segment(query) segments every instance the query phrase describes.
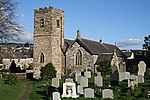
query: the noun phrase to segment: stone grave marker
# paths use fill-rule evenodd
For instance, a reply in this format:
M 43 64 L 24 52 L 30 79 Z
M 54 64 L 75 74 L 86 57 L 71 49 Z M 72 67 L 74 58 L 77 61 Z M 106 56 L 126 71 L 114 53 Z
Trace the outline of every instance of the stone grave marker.
M 77 82 L 78 80 L 78 76 L 81 76 L 81 72 L 80 71 L 76 71 L 75 76 Z
M 87 98 L 94 98 L 94 89 L 88 88 L 87 87 L 84 91 L 84 97 Z
M 80 84 L 81 78 L 84 76 L 81 75 L 80 74 L 77 78 L 77 82 L 79 82 Z
M 80 84 L 84 87 L 88 87 L 88 78 L 86 77 L 81 77 L 80 82 Z
M 58 88 L 59 86 L 59 79 L 57 78 L 52 78 L 52 85 L 51 86 Z
M 94 83 L 98 86 L 103 86 L 103 80 L 101 76 L 96 76 L 94 79 Z
M 106 89 L 102 90 L 102 98 L 108 98 L 113 99 L 113 94 L 114 96 L 113 91 L 114 90 L 109 89 Z
M 83 86 L 82 85 L 78 85 L 77 88 L 77 93 L 80 94 L 84 94 L 83 90 Z
M 61 73 L 57 72 L 56 74 L 56 78 L 61 79 Z
M 138 65 L 138 75 L 140 75 L 144 76 L 144 74 L 146 70 L 146 65 L 144 61 L 140 61 Z
M 118 71 L 116 71 L 112 74 L 111 74 L 110 78 L 111 76 L 111 81 L 110 81 L 112 86 L 114 86 L 118 85 L 119 79 L 119 75 Z
M 52 95 L 53 99 L 54 100 L 61 100 L 60 97 L 60 93 L 58 92 L 54 92 L 52 93 L 53 97 Z
M 88 78 L 91 78 L 91 72 L 90 71 L 86 71 L 85 73 L 84 71 L 84 76 Z
M 101 76 L 101 72 L 97 72 L 97 76 Z
M 0 79 L 2 79 L 2 74 L 0 74 Z
M 76 85 L 73 81 L 73 79 L 69 78 L 68 77 L 65 81 L 65 83 L 63 83 L 63 92 L 62 97 L 70 97 L 75 98 L 79 97 L 76 93 Z
M 130 73 L 128 72 L 120 72 L 119 75 L 119 81 L 121 82 L 123 80 L 129 79 L 130 77 Z
M 144 83 L 144 76 L 140 75 L 138 75 L 138 83 Z

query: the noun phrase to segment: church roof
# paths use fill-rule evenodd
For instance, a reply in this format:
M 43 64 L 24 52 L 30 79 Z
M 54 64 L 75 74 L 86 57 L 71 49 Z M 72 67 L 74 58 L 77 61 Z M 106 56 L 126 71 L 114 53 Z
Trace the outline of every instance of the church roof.
M 83 38 L 77 38 L 73 41 L 74 40 L 70 40 L 66 39 L 68 40 L 65 39 L 65 42 L 69 44 L 70 47 L 74 42 L 77 42 L 91 54 L 97 55 L 98 53 L 98 55 L 103 54 L 113 54 L 114 53 L 114 49 L 116 49 L 118 57 L 119 56 L 123 56 L 123 54 L 121 50 L 116 46 L 114 45 L 101 42 L 96 41 Z

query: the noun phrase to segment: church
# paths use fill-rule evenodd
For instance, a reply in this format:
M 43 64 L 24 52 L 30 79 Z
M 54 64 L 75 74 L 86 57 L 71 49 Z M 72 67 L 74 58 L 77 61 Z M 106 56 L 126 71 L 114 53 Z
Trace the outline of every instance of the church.
M 41 8 L 37 9 L 34 10 L 34 50 L 33 57 L 34 73 L 34 77 L 36 78 L 40 78 L 40 71 L 41 67 L 44 67 L 47 63 L 51 62 L 54 66 L 57 72 L 61 73 L 63 75 L 68 74 L 70 70 L 71 74 L 72 73 L 78 70 L 82 71 L 89 70 L 94 73 L 96 70 L 97 65 L 102 61 L 107 60 L 111 61 L 113 57 L 114 53 L 119 57 L 123 57 L 124 56 L 122 52 L 116 45 L 105 43 L 104 44 L 102 40 L 98 41 L 87 39 L 81 37 L 80 30 L 77 30 L 76 38 L 75 40 L 65 39 L 64 36 L 64 11 L 50 6 L 50 7 Z

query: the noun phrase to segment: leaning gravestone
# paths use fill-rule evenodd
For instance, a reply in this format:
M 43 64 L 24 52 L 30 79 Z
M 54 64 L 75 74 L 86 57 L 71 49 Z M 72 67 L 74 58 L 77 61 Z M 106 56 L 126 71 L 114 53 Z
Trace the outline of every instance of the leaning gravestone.
M 61 73 L 57 72 L 56 74 L 56 78 L 61 79 Z
M 103 86 L 103 80 L 101 76 L 96 76 L 94 79 L 94 83 L 98 86 Z
M 59 86 L 59 79 L 57 78 L 52 78 L 52 86 L 58 88 Z
M 102 90 L 102 98 L 108 98 L 113 99 L 113 94 L 114 96 L 113 91 L 114 90 L 109 89 L 106 89 Z
M 88 78 L 86 77 L 81 77 L 80 82 L 80 84 L 84 87 L 88 87 Z
M 85 73 L 84 71 L 84 76 L 88 78 L 91 78 L 91 72 L 90 71 L 86 71 Z
M 60 97 L 60 93 L 58 92 L 54 92 L 52 94 L 53 96 L 53 100 L 61 100 Z
M 77 88 L 77 93 L 80 94 L 84 94 L 83 90 L 83 86 L 82 85 L 78 85 Z
M 84 91 L 84 97 L 87 98 L 94 98 L 94 89 L 88 88 L 87 87 Z
M 138 65 L 138 75 L 140 75 L 144 76 L 144 74 L 146 70 L 146 65 L 144 61 L 140 61 Z

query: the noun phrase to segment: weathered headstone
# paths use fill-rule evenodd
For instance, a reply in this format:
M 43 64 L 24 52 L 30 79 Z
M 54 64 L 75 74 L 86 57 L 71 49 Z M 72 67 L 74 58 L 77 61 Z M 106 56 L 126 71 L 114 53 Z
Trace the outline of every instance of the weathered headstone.
M 77 88 L 77 93 L 80 94 L 84 94 L 83 90 L 83 86 L 82 85 L 78 85 Z
M 81 77 L 80 82 L 80 84 L 84 87 L 88 87 L 88 78 L 86 77 Z
M 51 86 L 58 88 L 59 86 L 59 79 L 57 78 L 52 78 L 52 85 Z
M 114 90 L 109 89 L 106 89 L 102 90 L 102 98 L 109 98 L 113 99 L 113 94 L 114 96 L 113 91 Z
M 0 79 L 2 79 L 2 74 L 0 74 Z
M 119 75 L 119 81 L 125 80 L 130 78 L 130 73 L 128 72 L 120 72 Z
M 97 72 L 97 76 L 101 76 L 101 72 Z
M 101 76 L 96 76 L 94 79 L 94 83 L 98 86 L 103 86 L 103 80 Z
M 140 75 L 144 76 L 144 74 L 146 70 L 146 65 L 144 61 L 140 61 L 138 65 L 138 75 Z
M 56 74 L 56 78 L 61 79 L 61 73 L 57 72 Z
M 58 92 L 54 92 L 52 94 L 53 96 L 53 100 L 61 100 L 60 97 L 60 93 Z
M 111 74 L 110 78 L 111 76 L 111 81 L 110 81 L 112 86 L 114 86 L 118 85 L 119 79 L 119 75 L 118 71 L 116 71 L 112 74 Z
M 78 70 L 75 74 L 76 81 L 78 81 L 78 76 L 81 76 L 81 72 L 79 71 Z
M 138 75 L 138 83 L 144 83 L 144 77 L 142 75 Z
M 82 77 L 84 76 L 80 75 L 77 77 L 77 82 L 80 82 Z
M 87 87 L 84 91 L 84 97 L 87 98 L 94 98 L 94 89 L 88 88 Z
M 91 78 L 91 72 L 90 71 L 86 71 L 85 73 L 84 71 L 84 76 L 88 78 Z

